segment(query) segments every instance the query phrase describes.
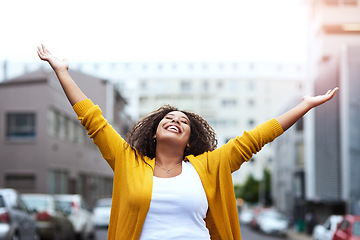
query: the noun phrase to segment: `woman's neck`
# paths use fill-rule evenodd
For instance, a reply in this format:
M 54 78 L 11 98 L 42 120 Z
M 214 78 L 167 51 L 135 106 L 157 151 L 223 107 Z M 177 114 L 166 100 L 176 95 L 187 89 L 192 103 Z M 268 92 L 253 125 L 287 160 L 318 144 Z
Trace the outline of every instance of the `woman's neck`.
M 184 150 L 178 147 L 171 146 L 167 146 L 160 144 L 158 144 L 156 148 L 156 157 L 155 159 L 158 164 L 164 167 L 170 166 L 168 167 L 170 167 L 176 164 L 177 164 L 183 160 Z

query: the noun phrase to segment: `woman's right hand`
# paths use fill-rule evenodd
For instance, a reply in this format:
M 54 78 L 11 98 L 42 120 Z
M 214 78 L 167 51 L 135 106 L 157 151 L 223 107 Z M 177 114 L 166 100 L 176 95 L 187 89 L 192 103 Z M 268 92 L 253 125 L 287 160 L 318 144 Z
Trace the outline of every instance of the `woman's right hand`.
M 56 57 L 53 55 L 51 53 L 44 45 L 45 44 L 41 44 L 41 46 L 38 46 L 38 50 L 37 53 L 41 60 L 48 61 L 51 66 L 54 70 L 55 72 L 63 70 L 67 71 L 69 67 L 69 65 L 66 59 L 61 60 Z

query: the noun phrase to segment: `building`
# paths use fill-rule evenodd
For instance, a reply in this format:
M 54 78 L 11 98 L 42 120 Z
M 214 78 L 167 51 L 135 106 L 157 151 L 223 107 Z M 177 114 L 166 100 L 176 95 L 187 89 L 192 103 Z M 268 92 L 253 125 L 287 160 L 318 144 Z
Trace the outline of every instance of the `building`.
M 360 189 L 358 175 L 354 173 L 360 170 L 360 156 L 359 152 L 360 140 L 359 115 L 359 98 L 357 93 L 360 89 L 359 81 L 360 77 L 359 67 L 360 29 L 360 4 L 358 0 L 312 0 L 307 2 L 309 10 L 309 28 L 308 81 L 304 83 L 305 88 L 316 95 L 323 94 L 329 89 L 339 85 L 340 90 L 336 97 L 331 101 L 309 112 L 304 118 L 302 132 L 290 131 L 282 136 L 287 139 L 287 146 L 276 146 L 277 149 L 282 149 L 282 154 L 276 155 L 277 167 L 290 160 L 292 164 L 286 174 L 292 176 L 291 181 L 287 182 L 281 181 L 286 176 L 277 176 L 278 182 L 273 183 L 278 206 L 298 220 L 304 220 L 306 212 L 313 212 L 320 223 L 330 214 L 342 214 L 347 213 L 359 215 Z M 303 159 L 303 170 L 299 169 L 295 162 L 300 155 Z M 303 144 L 304 152 L 298 155 L 298 151 L 290 152 Z M 284 192 L 288 192 L 290 201 L 284 202 L 279 199 L 284 198 Z M 289 192 L 290 188 L 295 188 L 294 192 Z
M 148 63 L 134 62 L 136 63 L 102 64 L 80 64 L 74 67 L 98 76 L 104 76 L 125 90 L 122 94 L 129 104 L 127 108 L 131 110 L 135 121 L 164 104 L 169 104 L 185 110 L 192 111 L 204 117 L 215 130 L 220 146 L 238 135 L 275 116 L 286 100 L 301 90 L 301 85 L 306 71 L 300 64 L 284 63 L 213 62 L 170 62 L 160 63 L 156 62 Z M 263 168 L 271 166 L 272 152 L 270 146 L 266 146 L 249 164 L 244 164 L 241 169 L 233 174 L 234 183 L 242 183 L 250 173 L 258 179 L 262 179 Z
M 50 71 L 37 70 L 0 83 L 0 187 L 6 187 L 15 188 L 24 193 L 34 192 L 55 194 L 70 193 L 81 193 L 91 205 L 98 197 L 111 196 L 112 190 L 112 171 L 77 119 L 54 73 Z M 122 135 L 127 132 L 130 122 L 123 110 L 126 102 L 110 82 L 75 71 L 69 71 L 85 94 L 101 107 L 104 115 L 109 121 Z
M 69 63 L 72 69 L 103 78 L 107 79 L 121 90 L 121 95 L 128 101 L 125 110 L 134 122 L 164 104 L 173 105 L 181 109 L 192 111 L 204 117 L 215 130 L 219 142 L 218 146 L 263 122 L 276 116 L 290 98 L 302 90 L 302 83 L 307 70 L 301 64 L 291 63 L 247 62 L 135 62 L 113 63 L 83 63 Z M 247 164 L 243 165 L 240 170 L 233 174 L 234 183 L 242 184 L 249 174 L 253 174 L 256 179 L 262 179 L 263 170 L 266 166 L 271 169 L 272 151 L 269 144 Z M 27 71 L 36 67 L 34 64 L 14 63 L 8 62 L 5 76 L 13 75 L 17 71 Z

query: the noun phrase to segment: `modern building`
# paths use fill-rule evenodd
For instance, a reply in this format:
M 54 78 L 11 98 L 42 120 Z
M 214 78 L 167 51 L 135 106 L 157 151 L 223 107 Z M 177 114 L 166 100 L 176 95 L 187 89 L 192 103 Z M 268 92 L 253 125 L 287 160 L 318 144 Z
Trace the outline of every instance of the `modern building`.
M 48 193 L 52 194 L 73 193 L 81 193 L 91 205 L 98 197 L 111 196 L 113 175 L 112 171 L 81 125 L 66 97 L 55 75 L 52 71 L 37 70 L 0 83 L 0 187 L 16 188 L 23 193 Z M 77 84 L 93 102 L 99 105 L 108 121 L 123 135 L 126 133 L 131 123 L 123 110 L 126 103 L 116 88 L 108 81 L 75 71 L 70 71 Z
M 360 2 L 356 0 L 312 0 L 307 2 L 309 9 L 309 59 L 308 64 L 309 74 L 308 81 L 304 83 L 305 89 L 315 95 L 322 94 L 336 86 L 340 86 L 340 90 L 333 100 L 309 112 L 303 119 L 303 131 L 296 131 L 296 127 L 283 136 L 285 146 L 280 146 L 281 142 L 277 140 L 275 148 L 283 150 L 276 153 L 276 166 L 282 166 L 290 160 L 291 164 L 288 168 L 288 172 L 283 172 L 278 168 L 277 182 L 273 182 L 274 191 L 277 207 L 281 208 L 296 219 L 303 220 L 307 211 L 315 214 L 318 221 L 322 223 L 329 214 L 360 214 L 360 181 L 356 172 L 360 170 L 360 159 L 359 148 L 360 144 L 359 109 L 360 71 Z M 299 157 L 303 159 L 303 169 L 299 168 L 297 164 Z M 286 175 L 292 177 L 290 181 L 286 182 Z M 282 201 L 283 198 L 292 199 L 289 201 Z M 292 188 L 296 191 L 288 191 Z M 298 150 L 304 148 L 303 152 Z

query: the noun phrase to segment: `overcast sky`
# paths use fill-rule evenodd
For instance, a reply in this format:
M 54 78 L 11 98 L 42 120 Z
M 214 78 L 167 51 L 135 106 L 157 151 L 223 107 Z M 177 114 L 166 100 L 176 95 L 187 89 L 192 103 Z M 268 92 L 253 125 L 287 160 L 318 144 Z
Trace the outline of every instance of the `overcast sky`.
M 306 23 L 305 8 L 300 4 L 300 0 L 138 0 L 104 0 L 100 1 L 84 0 L 63 0 L 59 1 L 45 0 L 2 0 L 0 4 L 0 60 L 19 61 L 38 61 L 35 48 L 41 43 L 45 43 L 53 53 L 60 57 L 65 57 L 70 61 L 228 61 L 258 61 L 303 62 L 306 56 Z

